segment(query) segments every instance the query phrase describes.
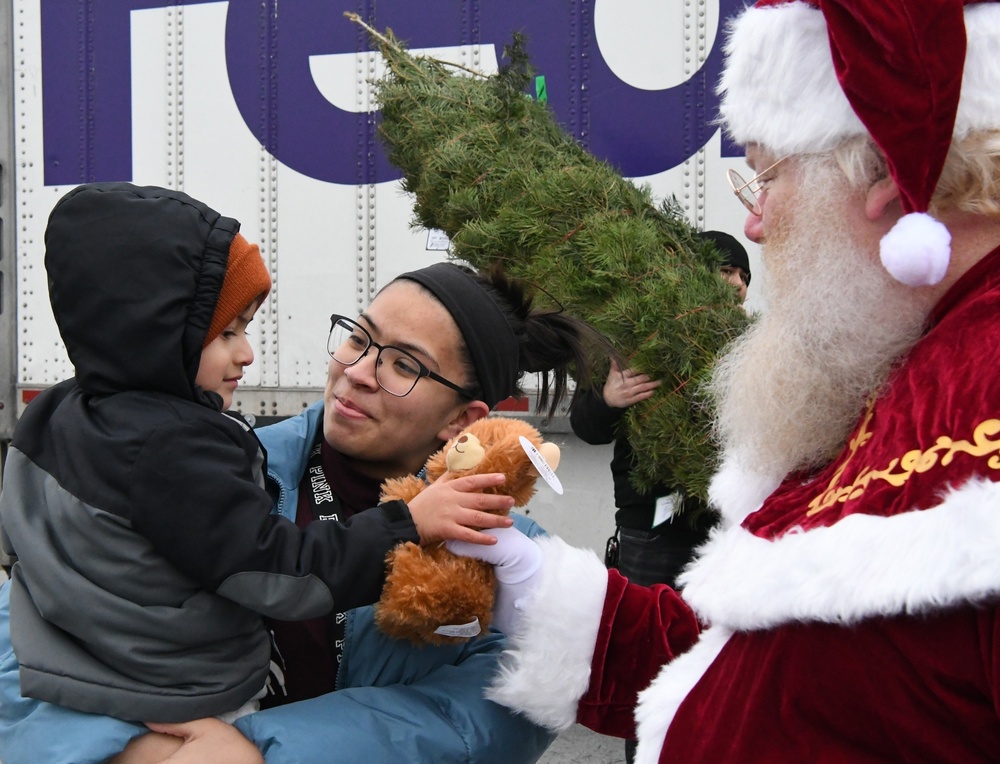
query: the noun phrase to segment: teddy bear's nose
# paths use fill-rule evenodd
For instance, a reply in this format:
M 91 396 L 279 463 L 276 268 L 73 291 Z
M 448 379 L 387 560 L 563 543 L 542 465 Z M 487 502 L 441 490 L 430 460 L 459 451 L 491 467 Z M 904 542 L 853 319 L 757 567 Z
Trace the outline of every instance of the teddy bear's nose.
M 477 437 L 471 433 L 464 433 L 459 435 L 454 443 L 448 450 L 446 457 L 446 465 L 449 470 L 466 470 L 474 468 L 485 457 L 485 451 Z

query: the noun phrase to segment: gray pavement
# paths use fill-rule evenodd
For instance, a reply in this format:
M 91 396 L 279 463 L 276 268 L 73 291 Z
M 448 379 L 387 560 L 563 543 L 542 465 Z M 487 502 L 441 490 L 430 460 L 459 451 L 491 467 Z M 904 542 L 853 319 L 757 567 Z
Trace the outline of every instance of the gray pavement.
M 541 764 L 624 764 L 626 760 L 624 752 L 624 740 L 600 735 L 580 725 L 574 725 L 558 737 L 538 762 Z
M 522 510 L 552 534 L 557 535 L 571 545 L 591 549 L 602 559 L 607 538 L 613 533 L 615 509 L 610 464 L 613 449 L 612 445 L 591 446 L 583 442 L 568 430 L 568 421 L 563 417 L 552 424 L 551 429 L 532 422 L 541 431 L 543 438 L 560 446 L 561 460 L 556 472 L 565 493 L 558 495 L 540 480 L 537 484 L 537 492 L 526 509 Z

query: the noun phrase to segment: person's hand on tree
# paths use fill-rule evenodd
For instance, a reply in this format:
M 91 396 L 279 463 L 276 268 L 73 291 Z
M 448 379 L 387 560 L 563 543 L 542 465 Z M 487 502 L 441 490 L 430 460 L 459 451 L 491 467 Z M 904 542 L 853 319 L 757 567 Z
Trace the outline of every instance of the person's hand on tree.
M 110 760 L 108 764 L 206 764 L 264 764 L 264 759 L 257 747 L 232 726 L 216 718 L 205 718 L 177 724 L 146 724 L 153 732 L 132 740 L 121 753 Z
M 514 498 L 502 495 L 481 493 L 483 488 L 501 484 L 505 478 L 500 472 L 454 478 L 443 475 L 407 503 L 422 545 L 453 539 L 484 545 L 496 544 L 495 538 L 478 530 L 480 529 L 509 527 L 513 521 L 504 514 L 514 506 Z
M 626 408 L 641 401 L 648 399 L 661 384 L 660 380 L 653 380 L 647 375 L 632 369 L 620 370 L 616 363 L 612 361 L 610 370 L 602 392 L 605 403 L 612 408 Z

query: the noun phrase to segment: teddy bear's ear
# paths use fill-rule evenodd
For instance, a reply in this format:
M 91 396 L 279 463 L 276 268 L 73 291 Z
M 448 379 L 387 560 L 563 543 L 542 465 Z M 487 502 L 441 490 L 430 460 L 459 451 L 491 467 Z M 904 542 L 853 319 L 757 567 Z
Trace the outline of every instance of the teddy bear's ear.
M 554 471 L 558 468 L 561 456 L 559 447 L 555 443 L 549 442 L 544 442 L 538 447 L 538 451 L 545 461 L 548 466 Z M 531 469 L 536 475 L 540 473 L 532 466 Z

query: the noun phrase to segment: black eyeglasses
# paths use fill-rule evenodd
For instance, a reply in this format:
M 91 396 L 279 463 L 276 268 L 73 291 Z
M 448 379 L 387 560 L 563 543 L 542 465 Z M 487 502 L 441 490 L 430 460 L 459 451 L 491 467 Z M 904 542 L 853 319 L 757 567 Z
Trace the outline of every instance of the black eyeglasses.
M 471 399 L 474 394 L 432 371 L 416 357 L 403 349 L 389 345 L 384 346 L 375 342 L 367 330 L 355 321 L 344 316 L 333 314 L 331 318 L 331 328 L 327 345 L 328 352 L 334 360 L 346 366 L 351 366 L 366 356 L 372 346 L 378 350 L 375 367 L 375 378 L 380 387 L 393 396 L 404 397 L 410 393 L 421 378 L 427 377 Z

